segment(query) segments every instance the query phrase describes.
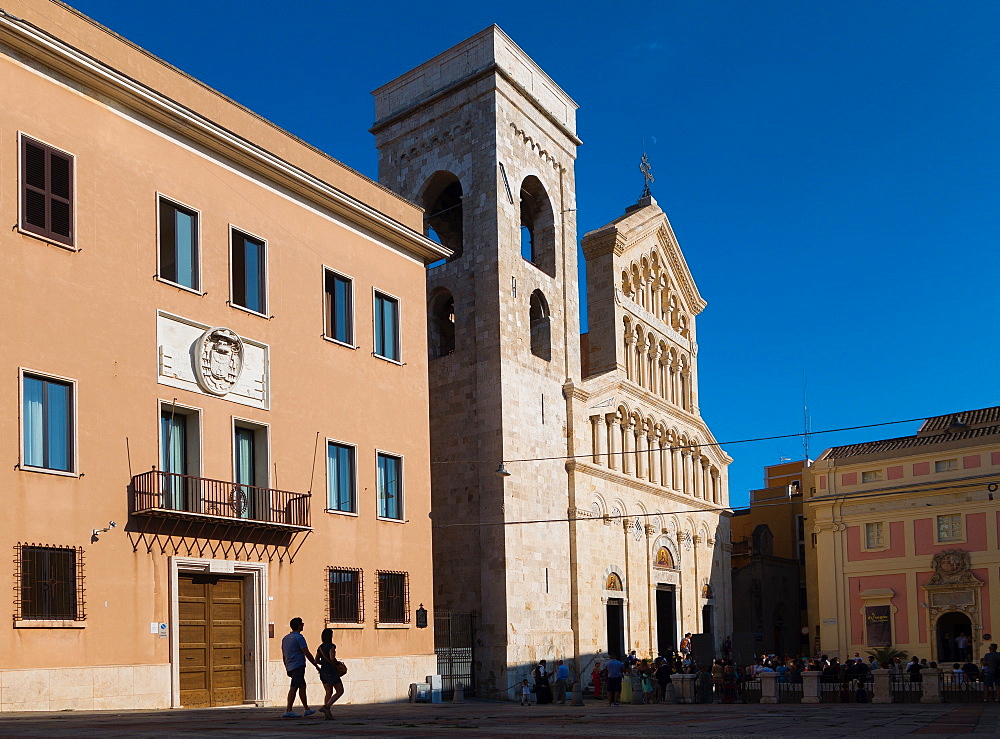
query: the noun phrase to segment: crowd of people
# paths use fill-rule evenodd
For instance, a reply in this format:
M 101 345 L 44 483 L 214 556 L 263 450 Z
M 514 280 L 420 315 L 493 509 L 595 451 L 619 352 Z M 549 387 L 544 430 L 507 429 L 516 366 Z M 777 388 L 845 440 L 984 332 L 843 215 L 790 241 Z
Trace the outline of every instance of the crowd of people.
M 894 686 L 918 690 L 923 670 L 939 668 L 938 663 L 915 656 L 908 660 L 898 657 L 881 665 L 873 655 L 865 659 L 859 654 L 842 662 L 838 657 L 782 657 L 765 653 L 745 665 L 738 665 L 732 656 L 732 645 L 728 638 L 723 645 L 723 658 L 699 665 L 692 656 L 689 635 L 685 635 L 677 652 L 641 659 L 633 649 L 622 661 L 612 655 L 594 662 L 590 675 L 594 698 L 605 700 L 611 707 L 626 703 L 648 704 L 676 702 L 673 676 L 684 674 L 695 676 L 693 701 L 702 703 L 747 701 L 748 688 L 763 673 L 776 673 L 778 684 L 802 684 L 804 672 L 820 672 L 819 682 L 841 692 L 840 701 L 868 702 L 872 686 L 873 670 L 887 668 Z M 1000 655 L 995 644 L 991 644 L 987 653 L 977 662 L 971 658 L 966 661 L 940 666 L 952 687 L 981 689 L 984 701 L 1000 701 Z M 545 660 L 532 670 L 534 687 L 526 679 L 518 689 L 522 704 L 530 704 L 530 694 L 534 692 L 540 704 L 554 701 Z M 558 702 L 565 703 L 568 669 L 560 659 L 555 676 Z

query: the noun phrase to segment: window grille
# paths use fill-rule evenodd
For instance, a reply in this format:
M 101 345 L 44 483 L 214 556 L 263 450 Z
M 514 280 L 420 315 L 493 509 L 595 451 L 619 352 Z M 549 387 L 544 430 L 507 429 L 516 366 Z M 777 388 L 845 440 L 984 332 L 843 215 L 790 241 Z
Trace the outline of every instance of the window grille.
M 335 623 L 364 623 L 363 575 L 362 570 L 358 569 L 337 568 L 329 567 L 327 573 L 329 604 L 329 621 Z
M 82 621 L 86 619 L 85 610 L 83 562 L 83 548 L 45 546 L 19 543 L 15 547 L 15 620 L 63 620 Z
M 378 623 L 410 623 L 409 591 L 408 574 L 404 572 L 377 571 Z

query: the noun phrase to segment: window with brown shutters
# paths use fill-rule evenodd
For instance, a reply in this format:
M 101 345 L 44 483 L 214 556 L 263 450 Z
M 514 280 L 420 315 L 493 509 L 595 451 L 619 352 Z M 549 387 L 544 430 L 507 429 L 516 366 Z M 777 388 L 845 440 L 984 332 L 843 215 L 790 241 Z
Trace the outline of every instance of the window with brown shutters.
M 22 136 L 21 165 L 21 230 L 70 246 L 74 245 L 73 218 L 73 157 L 26 136 Z

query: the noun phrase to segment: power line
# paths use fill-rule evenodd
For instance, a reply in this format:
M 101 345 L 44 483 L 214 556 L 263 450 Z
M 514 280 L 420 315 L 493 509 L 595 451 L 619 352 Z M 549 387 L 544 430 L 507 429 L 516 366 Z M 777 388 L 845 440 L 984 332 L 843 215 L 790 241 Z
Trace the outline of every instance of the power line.
M 732 440 L 720 442 L 716 441 L 699 444 L 694 444 L 663 447 L 664 450 L 674 451 L 707 447 L 717 447 L 761 441 L 800 437 L 806 435 L 825 434 L 852 430 L 856 430 L 924 421 L 929 417 L 914 418 L 858 425 L 817 431 L 808 430 L 788 434 Z M 593 457 L 593 453 L 533 458 L 505 459 L 503 463 L 514 463 L 540 461 L 567 460 L 571 459 Z M 484 460 L 432 460 L 429 464 L 484 464 L 492 462 Z M 600 455 L 616 456 L 628 454 L 640 453 L 644 450 L 624 451 L 615 452 L 607 451 Z
M 600 521 L 655 517 L 653 516 L 706 513 L 720 513 L 741 511 L 781 505 L 789 505 L 794 501 L 790 498 L 754 505 L 748 504 L 741 506 L 711 506 L 651 512 L 590 517 L 540 519 L 517 521 L 476 522 L 468 523 L 432 524 L 432 529 L 447 528 L 512 526 L 536 524 L 561 523 L 572 521 Z M 979 480 L 960 484 L 908 491 L 892 490 L 858 494 L 832 494 L 816 496 L 816 500 L 842 503 L 887 496 L 913 494 L 928 494 L 959 490 L 985 485 L 989 486 L 990 491 L 988 500 L 992 500 L 998 484 Z

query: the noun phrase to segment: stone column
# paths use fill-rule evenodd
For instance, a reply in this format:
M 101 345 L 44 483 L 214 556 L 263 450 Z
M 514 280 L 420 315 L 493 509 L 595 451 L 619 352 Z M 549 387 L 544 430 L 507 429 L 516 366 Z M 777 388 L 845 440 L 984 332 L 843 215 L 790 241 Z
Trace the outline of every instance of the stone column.
M 672 479 L 671 462 L 669 446 L 661 446 L 664 444 L 669 444 L 669 441 L 661 437 L 660 441 L 661 445 L 659 452 L 661 460 L 661 484 L 666 488 L 670 489 L 672 485 Z
M 634 426 L 626 420 L 622 423 L 624 445 L 622 457 L 622 472 L 628 474 L 632 473 L 634 462 L 633 458 L 634 452 L 634 442 L 635 438 L 634 431 Z
M 943 703 L 942 686 L 942 671 L 938 668 L 920 670 L 920 676 L 922 680 L 922 692 L 921 703 Z
M 617 414 L 608 414 L 605 416 L 609 437 L 609 444 L 608 465 L 610 469 L 619 469 L 621 466 L 621 428 L 617 418 Z
M 680 452 L 671 446 L 670 453 L 671 467 L 672 489 L 677 490 L 681 490 L 682 480 L 682 476 L 679 467 L 679 462 Z
M 777 682 L 778 674 L 775 672 L 760 672 L 758 676 L 761 686 L 761 695 L 760 704 L 774 704 L 778 703 L 778 689 Z
M 658 463 L 659 459 L 658 442 L 655 430 L 647 439 L 648 443 L 649 469 L 649 481 L 653 484 L 659 484 L 659 467 Z
M 876 669 L 872 670 L 873 680 L 873 690 L 872 703 L 893 703 L 893 698 L 891 684 L 891 672 L 887 669 Z
M 801 703 L 806 704 L 815 704 L 820 703 L 820 678 L 822 673 L 818 671 L 805 671 L 801 673 L 803 687 Z
M 712 466 L 711 473 L 712 487 L 713 501 L 718 504 L 721 504 L 721 496 L 720 475 L 718 469 Z
M 596 464 L 601 464 L 601 452 L 600 448 L 603 429 L 602 419 L 600 415 L 595 415 L 590 417 L 592 428 L 592 461 Z
M 683 704 L 689 704 L 694 702 L 694 682 L 697 675 L 687 674 L 676 674 L 671 676 L 671 682 L 676 686 L 677 702 Z
M 692 473 L 694 480 L 693 488 L 695 497 L 701 499 L 705 499 L 704 488 L 704 483 L 703 468 L 701 458 L 699 452 L 695 451 L 692 456 Z
M 640 479 L 644 479 L 646 474 L 646 463 L 648 454 L 646 446 L 644 433 L 642 427 L 636 426 L 635 431 L 634 445 L 635 451 L 635 476 Z
M 596 418 L 596 427 L 595 432 L 597 436 L 596 445 L 597 458 L 596 463 L 600 465 L 607 465 L 607 455 L 608 429 L 606 420 L 604 415 L 598 415 Z

